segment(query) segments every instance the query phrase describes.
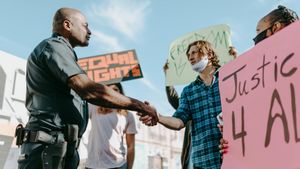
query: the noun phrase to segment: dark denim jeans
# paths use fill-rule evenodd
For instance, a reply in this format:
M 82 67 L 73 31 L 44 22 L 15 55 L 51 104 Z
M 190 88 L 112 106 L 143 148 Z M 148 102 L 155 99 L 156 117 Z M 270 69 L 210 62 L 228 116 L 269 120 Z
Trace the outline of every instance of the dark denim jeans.
M 47 144 L 35 143 L 24 143 L 21 148 L 21 155 L 19 156 L 18 163 L 18 169 L 77 169 L 77 168 L 79 164 L 79 157 L 78 153 L 76 149 L 71 150 L 72 153 L 68 153 L 69 155 L 70 156 L 66 156 L 67 147 L 66 142 L 62 143 L 59 143 L 51 145 Z

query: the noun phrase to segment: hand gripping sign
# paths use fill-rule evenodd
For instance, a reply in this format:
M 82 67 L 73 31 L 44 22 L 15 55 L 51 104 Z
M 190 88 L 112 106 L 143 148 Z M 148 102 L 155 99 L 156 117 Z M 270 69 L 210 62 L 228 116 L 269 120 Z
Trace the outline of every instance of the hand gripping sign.
M 240 56 L 235 60 L 223 66 L 220 71 L 220 86 L 224 126 L 224 138 L 228 140 L 229 144 L 228 153 L 224 155 L 222 169 L 293 169 L 300 168 L 300 162 L 299 158 L 300 152 L 300 62 L 300 22 L 296 22 L 258 44 L 253 48 Z

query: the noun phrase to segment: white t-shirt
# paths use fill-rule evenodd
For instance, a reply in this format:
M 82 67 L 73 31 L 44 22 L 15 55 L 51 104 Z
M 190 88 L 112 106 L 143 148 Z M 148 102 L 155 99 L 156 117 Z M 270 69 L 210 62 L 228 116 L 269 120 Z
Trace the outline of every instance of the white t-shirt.
M 88 146 L 88 157 L 86 163 L 86 168 L 99 169 L 103 169 L 119 167 L 126 163 L 126 159 L 127 149 L 124 145 L 124 138 L 126 133 L 131 134 L 137 134 L 137 129 L 135 119 L 132 113 L 130 112 L 126 115 L 122 115 L 114 111 L 115 112 L 105 114 L 101 114 L 97 113 L 97 107 L 93 105 L 89 105 L 92 127 L 89 135 Z

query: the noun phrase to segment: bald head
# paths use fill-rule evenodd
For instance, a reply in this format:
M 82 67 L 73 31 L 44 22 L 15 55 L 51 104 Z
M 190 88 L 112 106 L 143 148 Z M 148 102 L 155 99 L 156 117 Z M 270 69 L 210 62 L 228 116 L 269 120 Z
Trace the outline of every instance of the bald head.
M 57 32 L 61 31 L 62 27 L 63 29 L 63 24 L 64 20 L 70 20 L 70 21 L 74 20 L 74 16 L 78 15 L 82 15 L 80 11 L 76 9 L 68 8 L 60 8 L 55 14 L 53 20 L 53 32 Z
M 53 20 L 53 33 L 57 33 L 67 39 L 73 47 L 78 46 L 87 46 L 91 33 L 88 27 L 88 24 L 85 17 L 79 10 L 70 8 L 60 8 L 55 14 Z

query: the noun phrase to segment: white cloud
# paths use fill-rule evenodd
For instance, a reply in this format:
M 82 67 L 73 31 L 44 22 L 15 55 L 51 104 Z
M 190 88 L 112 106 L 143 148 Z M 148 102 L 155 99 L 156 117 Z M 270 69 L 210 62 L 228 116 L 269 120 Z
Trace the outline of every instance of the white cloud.
M 161 93 L 161 91 L 148 79 L 144 77 L 145 78 L 140 79 L 140 82 L 144 84 L 146 86 L 153 91 L 157 93 Z
M 103 20 L 107 22 L 112 28 L 124 34 L 128 37 L 133 40 L 135 40 L 138 33 L 143 29 L 145 22 L 145 17 L 150 5 L 150 1 L 148 0 L 109 0 L 106 4 L 102 3 L 97 5 L 92 5 L 91 7 L 90 14 L 94 19 L 95 23 L 96 22 L 101 20 L 102 23 Z
M 170 115 L 170 113 L 173 113 L 174 109 L 171 107 L 167 101 L 167 99 L 163 91 L 158 88 L 154 83 L 149 80 L 150 79 L 145 78 L 145 73 L 143 78 L 139 80 L 143 85 L 147 87 L 152 91 L 154 92 L 151 92 L 151 95 L 154 95 L 155 97 L 149 100 L 146 100 L 150 102 L 150 105 L 152 105 L 156 108 L 158 112 L 163 114 L 164 115 Z M 157 99 L 158 98 L 160 99 Z
M 111 51 L 122 50 L 123 48 L 116 37 L 110 36 L 99 31 L 95 31 L 95 29 L 91 35 L 95 37 L 95 41 L 97 41 L 101 43 L 103 45 L 100 47 L 107 49 L 105 50 Z

